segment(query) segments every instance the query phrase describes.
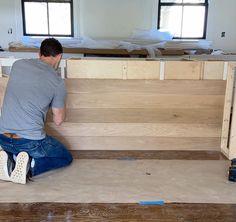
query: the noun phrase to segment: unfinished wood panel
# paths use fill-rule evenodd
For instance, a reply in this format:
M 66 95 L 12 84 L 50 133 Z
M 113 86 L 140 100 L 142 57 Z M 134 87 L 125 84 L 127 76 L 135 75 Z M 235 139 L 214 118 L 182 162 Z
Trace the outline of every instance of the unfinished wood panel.
M 8 80 L 8 78 L 2 77 L 0 79 L 0 108 L 2 105 L 3 101 L 6 88 Z
M 134 93 L 143 94 L 147 93 L 164 94 L 185 94 L 192 95 L 224 95 L 225 93 L 226 81 L 220 80 L 204 80 L 200 81 L 190 80 L 170 80 L 166 81 L 154 80 L 110 80 L 80 79 L 65 79 L 66 87 L 68 93 L 96 93 L 94 94 L 103 93 L 110 93 L 114 92 L 125 93 Z
M 67 78 L 85 78 L 106 79 L 123 79 L 123 75 L 125 71 L 126 63 L 126 61 L 120 60 L 86 60 L 78 59 L 80 60 L 71 59 L 67 61 Z
M 223 95 L 216 96 L 210 95 L 172 95 L 138 94 L 119 93 L 89 94 L 82 93 L 80 94 L 68 94 L 66 104 L 67 108 L 74 108 L 72 109 L 81 108 L 201 108 L 210 109 L 214 108 L 219 109 L 217 108 L 223 109 L 224 97 Z
M 2 76 L 3 71 L 2 73 L 3 70 L 2 69 L 1 59 L 0 62 L 0 79 Z
M 229 159 L 233 159 L 236 158 L 236 98 L 235 81 L 235 72 L 236 64 L 231 64 L 231 68 L 229 72 L 230 72 L 230 77 L 228 77 L 233 79 L 228 81 L 233 81 L 232 99 L 231 103 L 232 107 L 232 113 L 231 113 L 232 117 L 230 126 L 229 131 L 230 129 L 229 140 Z M 230 93 L 231 86 L 232 82 L 230 85 L 229 92 Z M 225 108 L 229 108 L 229 106 Z M 229 110 L 231 111 L 231 109 Z M 227 113 L 227 110 L 226 111 Z M 228 117 L 229 119 L 229 116 Z
M 212 79 L 216 79 L 214 80 L 218 79 L 221 80 L 223 79 L 224 69 L 224 64 L 225 64 L 224 62 L 216 61 L 208 61 L 204 62 L 204 70 L 203 79 L 207 80 L 207 79 L 211 80 Z
M 202 75 L 203 67 L 202 62 L 196 61 L 166 61 L 165 64 L 165 78 L 166 80 L 171 79 L 177 79 L 175 80 L 182 79 L 187 79 L 200 80 Z
M 158 61 L 127 61 L 127 79 L 160 79 L 160 62 Z
M 138 123 L 200 123 L 219 124 L 220 127 L 222 123 L 223 109 L 161 109 L 146 109 L 148 108 L 140 109 L 131 108 L 129 109 L 105 109 L 107 108 L 102 109 L 98 108 L 92 109 L 67 109 L 65 122 L 84 123 Z M 47 117 L 47 121 L 53 122 L 52 114 L 53 113 L 49 112 Z
M 233 91 L 235 78 L 234 71 L 234 67 L 235 66 L 231 65 L 228 67 L 227 82 L 225 96 L 224 106 L 223 117 L 222 131 L 221 140 L 221 150 L 228 158 L 229 156 L 229 151 L 228 146 L 230 130 L 230 126 L 231 110 L 232 105 L 233 101 Z
M 199 150 L 220 151 L 220 138 L 212 137 L 186 137 L 179 138 L 181 137 L 118 137 L 120 136 L 113 137 L 109 136 L 98 137 L 94 136 L 90 137 L 76 136 L 57 136 L 56 138 L 64 144 L 71 150 Z
M 63 135 L 64 136 L 143 136 L 172 137 L 221 137 L 221 129 L 218 125 L 214 124 L 181 124 L 149 123 L 69 123 L 67 122 L 58 127 L 53 123 L 48 123 L 46 128 L 48 133 L 52 135 L 59 136 Z

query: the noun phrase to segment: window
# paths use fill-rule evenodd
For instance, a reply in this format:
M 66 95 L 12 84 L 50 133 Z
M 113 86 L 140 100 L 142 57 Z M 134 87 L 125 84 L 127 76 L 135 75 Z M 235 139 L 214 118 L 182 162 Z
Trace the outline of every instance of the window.
M 73 35 L 73 5 L 73 0 L 34 0 L 36 1 L 28 0 L 22 0 L 23 29 L 24 35 L 31 36 L 65 36 L 72 37 Z
M 185 39 L 204 39 L 206 36 L 207 12 L 208 14 L 208 0 L 159 0 L 158 29 L 163 29 L 167 30 L 173 34 L 174 38 Z

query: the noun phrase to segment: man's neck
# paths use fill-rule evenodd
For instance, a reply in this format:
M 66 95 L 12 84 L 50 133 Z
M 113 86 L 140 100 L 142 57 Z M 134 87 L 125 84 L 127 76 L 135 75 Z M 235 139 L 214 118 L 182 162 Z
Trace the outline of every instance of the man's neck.
M 45 63 L 51 66 L 55 69 L 55 65 L 56 61 L 55 63 L 55 58 L 51 56 L 46 56 L 48 57 L 44 56 L 40 56 L 40 60 Z

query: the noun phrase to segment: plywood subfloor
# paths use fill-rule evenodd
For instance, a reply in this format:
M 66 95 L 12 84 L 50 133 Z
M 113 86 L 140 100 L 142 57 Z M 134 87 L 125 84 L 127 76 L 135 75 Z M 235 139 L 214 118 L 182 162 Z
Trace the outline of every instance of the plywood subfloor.
M 71 166 L 60 171 L 55 171 L 36 177 L 34 182 L 30 182 L 26 186 L 14 184 L 7 182 L 0 182 L 1 197 L 0 203 L 23 203 L 46 202 L 77 203 L 138 203 L 139 201 L 162 200 L 169 204 L 175 202 L 180 203 L 236 203 L 236 184 L 232 183 L 227 180 L 227 172 L 230 162 L 225 160 L 126 160 L 75 160 Z

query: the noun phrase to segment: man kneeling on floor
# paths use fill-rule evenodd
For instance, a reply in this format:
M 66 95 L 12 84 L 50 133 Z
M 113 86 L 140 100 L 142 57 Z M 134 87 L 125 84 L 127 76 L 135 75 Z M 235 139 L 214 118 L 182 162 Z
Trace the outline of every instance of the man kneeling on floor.
M 58 127 L 64 121 L 65 115 L 64 103 L 65 97 L 65 86 L 63 81 L 56 71 L 59 65 L 62 55 L 63 50 L 59 41 L 53 38 L 48 38 L 41 43 L 40 50 L 39 59 L 26 59 L 18 60 L 13 64 L 5 94 L 0 120 L 0 145 L 2 149 L 0 152 L 0 180 L 11 181 L 15 183 L 26 184 L 27 178 L 35 176 L 50 170 L 55 169 L 69 165 L 72 161 L 72 156 L 65 146 L 55 139 L 45 134 L 44 127 L 44 123 L 48 109 L 52 108 L 53 120 Z

